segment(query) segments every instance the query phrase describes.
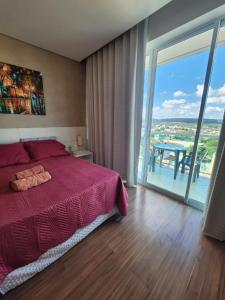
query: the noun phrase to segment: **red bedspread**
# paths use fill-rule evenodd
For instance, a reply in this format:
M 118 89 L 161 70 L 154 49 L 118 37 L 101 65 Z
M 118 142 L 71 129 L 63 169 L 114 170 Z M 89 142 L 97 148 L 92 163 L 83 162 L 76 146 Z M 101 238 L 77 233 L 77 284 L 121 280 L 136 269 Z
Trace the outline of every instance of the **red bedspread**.
M 75 158 L 71 156 L 63 156 L 61 157 L 45 159 L 36 163 L 23 165 L 0 168 L 0 282 L 13 270 L 32 262 L 49 249 L 67 240 L 78 229 L 92 222 L 97 216 L 108 212 L 117 204 L 122 216 L 127 214 L 127 193 L 117 173 L 102 167 Z M 17 172 L 37 164 L 42 164 L 51 175 L 53 179 L 46 183 L 25 192 L 14 192 L 9 189 L 8 184 L 11 177 Z

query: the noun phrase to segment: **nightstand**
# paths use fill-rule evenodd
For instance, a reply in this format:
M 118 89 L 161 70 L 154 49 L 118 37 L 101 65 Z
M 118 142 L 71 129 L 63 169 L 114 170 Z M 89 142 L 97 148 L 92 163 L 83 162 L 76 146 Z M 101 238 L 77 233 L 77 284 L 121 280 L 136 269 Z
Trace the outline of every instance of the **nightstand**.
M 76 150 L 78 151 L 74 151 L 73 154 L 75 157 L 80 158 L 84 160 L 86 160 L 90 162 L 93 162 L 93 152 L 86 150 Z

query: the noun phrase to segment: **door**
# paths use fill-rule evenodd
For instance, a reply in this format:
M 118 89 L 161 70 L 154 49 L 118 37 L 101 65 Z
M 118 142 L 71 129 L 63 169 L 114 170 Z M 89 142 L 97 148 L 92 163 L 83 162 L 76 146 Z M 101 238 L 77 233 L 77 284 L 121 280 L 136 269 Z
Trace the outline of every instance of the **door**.
M 224 57 L 224 30 L 220 29 L 220 37 L 217 42 L 218 25 L 218 21 L 206 30 L 195 33 L 179 42 L 160 49 L 154 52 L 153 61 L 151 65 L 151 70 L 146 68 L 145 95 L 143 114 L 143 123 L 141 145 L 142 149 L 140 157 L 139 174 L 140 181 L 145 185 L 167 194 L 172 195 L 197 207 L 202 208 L 206 202 L 213 170 L 220 133 L 223 113 L 223 92 L 225 88 L 225 80 L 221 79 L 223 65 L 221 61 Z M 214 55 L 215 57 L 214 70 L 210 86 L 210 81 Z M 220 96 L 220 98 L 215 99 L 215 95 Z M 218 45 L 215 50 L 215 41 Z
M 221 26 L 218 32 L 218 36 L 214 53 L 214 58 L 211 70 L 211 74 L 209 83 L 208 92 L 206 98 L 205 107 L 198 142 L 196 157 L 193 170 L 192 179 L 190 182 L 190 188 L 187 197 L 187 201 L 192 205 L 203 208 L 208 198 L 210 184 L 216 165 L 215 163 L 219 161 L 220 152 L 216 152 L 220 143 L 223 144 L 225 136 L 221 135 L 221 130 L 224 124 L 225 96 L 225 27 Z M 201 93 L 203 89 L 203 85 L 199 85 L 197 90 Z

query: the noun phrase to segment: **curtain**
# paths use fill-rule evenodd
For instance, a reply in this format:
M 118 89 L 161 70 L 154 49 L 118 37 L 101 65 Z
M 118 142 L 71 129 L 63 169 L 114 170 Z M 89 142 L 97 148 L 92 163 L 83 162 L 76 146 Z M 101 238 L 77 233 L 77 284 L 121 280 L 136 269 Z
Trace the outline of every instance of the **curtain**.
M 127 181 L 128 186 L 134 186 L 137 182 L 137 172 L 141 130 L 144 79 L 145 53 L 148 35 L 148 27 L 149 19 L 147 18 L 100 50 L 88 58 L 86 62 L 86 98 L 88 141 L 90 150 L 94 151 L 95 162 L 102 165 L 110 168 L 118 172 L 123 179 Z
M 203 231 L 206 235 L 217 239 L 221 241 L 225 241 L 225 146 L 223 146 L 222 151 L 222 155 L 221 159 L 219 163 L 219 167 L 215 178 L 209 203 L 206 215 L 206 218 Z

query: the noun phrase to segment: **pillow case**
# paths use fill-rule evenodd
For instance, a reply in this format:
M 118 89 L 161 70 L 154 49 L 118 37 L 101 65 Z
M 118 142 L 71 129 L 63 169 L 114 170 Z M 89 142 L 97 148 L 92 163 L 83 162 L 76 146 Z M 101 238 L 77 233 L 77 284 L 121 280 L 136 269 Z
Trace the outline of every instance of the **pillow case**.
M 55 140 L 40 140 L 36 141 L 32 141 L 24 142 L 25 149 L 26 149 L 31 159 L 36 160 L 38 160 L 50 157 L 54 157 L 58 156 L 69 155 L 69 154 L 65 149 L 65 145 Z
M 24 147 L 23 143 L 18 142 L 20 143 L 4 144 L 0 144 L 0 167 L 4 167 L 12 165 L 21 164 L 30 162 L 30 159 L 28 154 Z

